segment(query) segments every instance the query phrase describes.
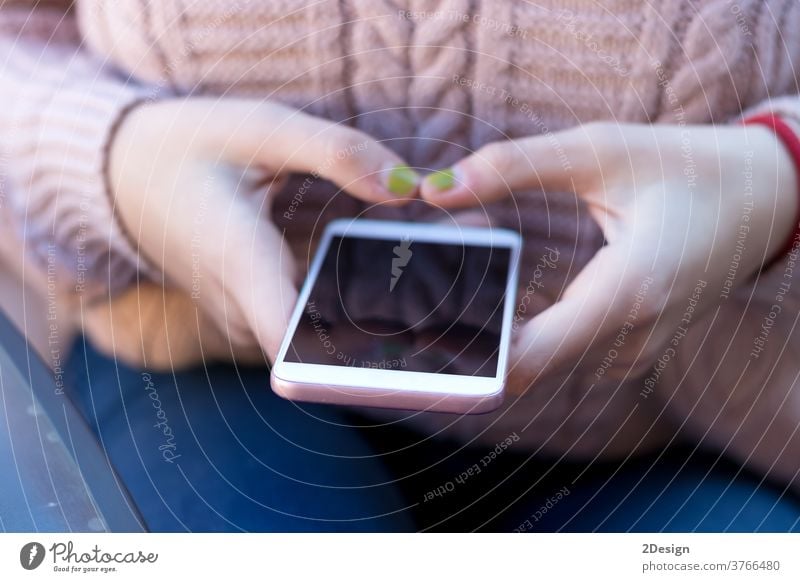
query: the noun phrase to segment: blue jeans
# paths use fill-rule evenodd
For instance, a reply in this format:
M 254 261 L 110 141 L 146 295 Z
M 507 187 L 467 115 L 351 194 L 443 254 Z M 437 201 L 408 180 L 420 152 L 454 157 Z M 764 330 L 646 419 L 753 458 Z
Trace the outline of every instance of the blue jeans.
M 174 374 L 149 373 L 125 367 L 80 343 L 72 353 L 68 366 L 68 393 L 99 438 L 151 531 L 573 531 L 800 531 L 800 506 L 795 498 L 718 456 L 684 447 L 622 464 L 558 464 L 509 448 L 481 469 L 486 450 L 431 439 L 400 426 L 379 426 L 350 409 L 285 402 L 270 391 L 268 370 L 217 365 Z

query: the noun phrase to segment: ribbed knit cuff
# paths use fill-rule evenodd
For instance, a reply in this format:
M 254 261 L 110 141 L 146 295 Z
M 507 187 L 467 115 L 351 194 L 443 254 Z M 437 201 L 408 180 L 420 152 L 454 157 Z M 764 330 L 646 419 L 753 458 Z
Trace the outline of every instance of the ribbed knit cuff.
M 146 89 L 114 80 L 97 79 L 83 87 L 70 86 L 58 88 L 36 114 L 35 145 L 21 135 L 17 142 L 35 146 L 14 157 L 20 164 L 14 172 L 19 186 L 28 193 L 24 219 L 24 237 L 29 249 L 49 265 L 55 264 L 74 291 L 90 300 L 100 299 L 131 284 L 140 272 L 147 276 L 154 272 L 139 253 L 117 218 L 108 180 L 109 146 L 120 121 L 128 110 L 148 97 Z M 24 114 L 20 120 L 25 125 L 32 117 Z

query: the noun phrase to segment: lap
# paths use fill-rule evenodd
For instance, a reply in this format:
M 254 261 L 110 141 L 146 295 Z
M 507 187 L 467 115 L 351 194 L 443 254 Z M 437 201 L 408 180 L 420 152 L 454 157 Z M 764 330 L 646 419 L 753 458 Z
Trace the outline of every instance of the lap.
M 391 482 L 391 477 L 360 432 L 351 428 L 345 415 L 335 408 L 291 403 L 272 395 L 267 370 L 214 365 L 176 374 L 155 374 L 128 369 L 82 345 L 71 355 L 69 393 L 98 436 L 151 531 L 341 531 L 408 530 L 413 528 L 405 503 Z
M 439 441 L 395 424 L 386 426 L 342 408 L 292 403 L 272 395 L 266 369 L 211 366 L 174 374 L 158 374 L 129 369 L 81 344 L 70 357 L 68 393 L 91 425 L 151 531 L 473 531 L 797 531 L 800 511 L 795 500 L 716 456 L 679 449 L 632 461 L 589 466 L 535 458 L 512 446 L 492 455 L 492 450 Z

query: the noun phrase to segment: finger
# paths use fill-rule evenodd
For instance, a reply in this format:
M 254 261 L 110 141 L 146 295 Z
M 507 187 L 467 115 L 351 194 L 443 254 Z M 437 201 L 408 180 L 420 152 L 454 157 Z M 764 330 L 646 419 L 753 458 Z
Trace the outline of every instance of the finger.
M 597 174 L 599 166 L 593 153 L 592 141 L 587 136 L 587 129 L 578 128 L 556 133 L 488 144 L 448 169 L 427 176 L 420 186 L 421 196 L 432 203 L 446 207 L 463 207 L 480 205 L 493 202 L 509 196 L 512 192 L 527 189 L 539 189 L 555 191 L 581 191 Z
M 543 376 L 580 366 L 598 366 L 601 360 L 598 354 L 606 354 L 614 361 L 624 350 L 634 346 L 632 335 L 646 329 L 664 306 L 655 290 L 656 282 L 650 270 L 650 262 L 637 255 L 635 245 L 620 243 L 602 248 L 570 284 L 559 300 L 520 329 L 512 344 L 511 362 L 516 371 L 535 381 Z
M 296 284 L 296 266 L 291 252 L 284 238 L 274 225 L 264 220 L 248 220 L 241 215 L 235 222 L 237 232 L 232 235 L 226 264 L 223 270 L 223 287 L 229 291 L 225 295 L 231 299 L 231 303 L 225 311 L 238 310 L 247 323 L 247 330 L 234 329 L 238 319 L 227 320 L 225 326 L 228 336 L 232 338 L 232 343 L 241 345 L 249 343 L 246 335 L 252 334 L 270 360 L 274 361 L 287 328 L 298 294 Z
M 277 172 L 302 172 L 330 180 L 355 197 L 368 202 L 401 202 L 416 195 L 420 181 L 418 173 L 406 165 L 402 158 L 387 147 L 361 131 L 276 104 L 245 102 L 234 105 L 239 109 L 238 124 L 230 124 L 231 113 L 219 111 L 217 127 L 210 132 L 214 135 L 212 150 L 226 160 L 244 165 L 261 164 Z
M 304 116 L 294 122 L 287 136 L 291 153 L 286 160 L 286 165 L 289 169 L 318 175 L 333 182 L 356 198 L 373 203 L 389 202 L 393 203 L 404 202 L 416 195 L 421 179 L 417 172 L 406 164 L 399 156 L 382 144 L 359 130 L 310 116 Z
M 100 352 L 131 365 L 157 371 L 166 371 L 182 369 L 208 361 L 253 361 L 256 355 L 263 361 L 261 350 L 251 349 L 257 346 L 254 339 L 249 346 L 237 346 L 235 351 L 214 323 L 197 305 L 186 292 L 173 288 L 167 288 L 151 283 L 142 282 L 107 301 L 90 306 L 83 313 L 83 331 Z
M 162 236 L 156 236 L 152 255 L 158 257 L 158 264 L 170 265 L 170 280 L 183 288 L 212 320 L 215 328 L 221 331 L 222 349 L 234 350 L 234 358 L 257 347 L 272 357 L 276 354 L 297 295 L 295 283 L 295 265 L 279 231 L 264 215 L 263 209 L 269 201 L 250 195 L 251 184 L 235 173 L 217 172 L 206 177 L 195 175 L 175 186 L 182 191 L 190 192 L 203 184 L 199 203 L 188 197 L 180 197 L 177 204 L 168 209 L 168 215 L 175 218 L 164 227 Z

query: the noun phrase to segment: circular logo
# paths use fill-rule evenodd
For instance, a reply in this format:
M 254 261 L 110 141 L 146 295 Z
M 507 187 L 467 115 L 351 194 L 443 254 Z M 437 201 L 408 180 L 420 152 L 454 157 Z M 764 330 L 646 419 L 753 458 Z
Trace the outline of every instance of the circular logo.
M 33 570 L 41 565 L 45 557 L 46 552 L 44 546 L 37 542 L 30 542 L 23 546 L 20 552 L 20 562 L 22 567 L 27 570 Z

